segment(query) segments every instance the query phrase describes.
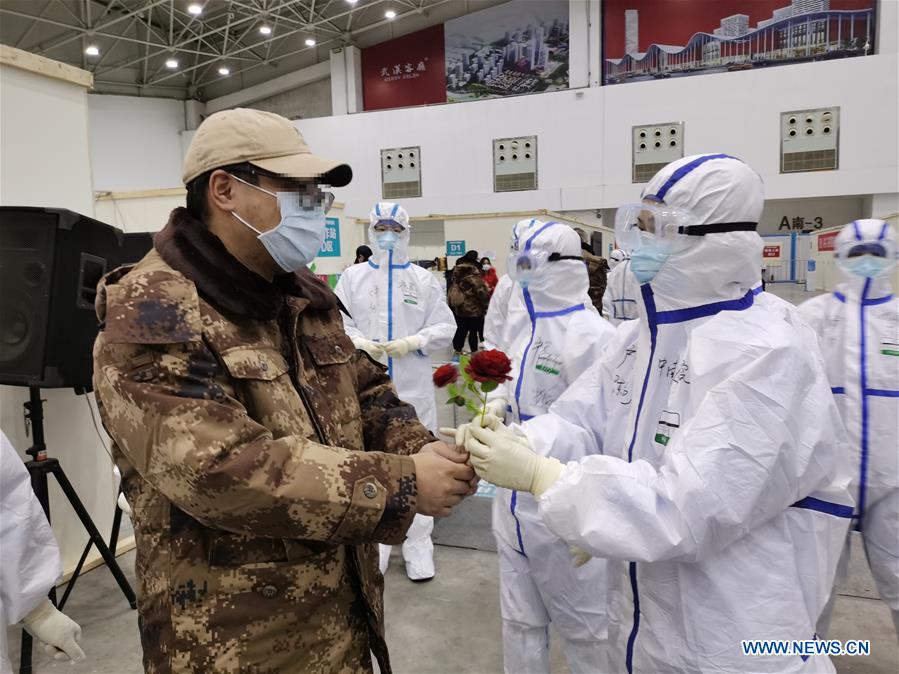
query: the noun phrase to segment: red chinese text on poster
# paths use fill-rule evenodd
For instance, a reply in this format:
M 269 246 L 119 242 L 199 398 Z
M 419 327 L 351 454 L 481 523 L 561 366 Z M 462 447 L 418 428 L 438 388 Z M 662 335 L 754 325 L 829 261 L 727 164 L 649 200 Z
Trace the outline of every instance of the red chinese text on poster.
M 364 110 L 373 110 L 412 106 L 446 102 L 445 73 L 444 28 L 441 24 L 367 48 L 362 51 L 362 69 Z
M 781 245 L 766 245 L 763 249 L 763 258 L 781 258 Z
M 818 236 L 817 249 L 820 252 L 835 251 L 835 241 L 839 233 L 837 230 L 833 232 L 826 233 Z

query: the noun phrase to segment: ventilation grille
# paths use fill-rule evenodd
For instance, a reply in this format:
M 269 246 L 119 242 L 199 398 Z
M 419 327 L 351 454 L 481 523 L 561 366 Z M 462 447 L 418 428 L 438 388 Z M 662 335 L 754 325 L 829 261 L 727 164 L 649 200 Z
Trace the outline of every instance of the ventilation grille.
M 494 192 L 500 192 L 528 190 L 533 190 L 537 188 L 537 173 L 518 173 L 520 174 L 499 175 L 495 176 L 495 183 Z
M 421 197 L 421 183 L 417 181 L 408 181 L 410 182 L 388 183 L 383 185 L 383 195 L 384 199 L 393 199 L 417 197 Z
M 637 183 L 647 182 L 654 176 L 657 171 L 669 163 L 684 157 L 684 125 L 681 121 L 657 124 L 634 126 L 632 130 L 632 182 Z
M 839 159 L 839 133 L 840 107 L 833 107 L 787 112 L 781 114 L 781 173 L 828 170 L 838 169 Z
M 661 163 L 657 163 L 637 165 L 633 165 L 633 183 L 644 183 L 649 181 L 655 174 L 670 162 L 663 162 Z
M 821 170 L 832 170 L 837 168 L 837 154 L 836 150 L 820 150 L 816 151 L 800 152 L 785 154 L 783 156 L 782 172 L 810 171 Z
M 494 192 L 500 192 L 531 190 L 537 189 L 537 136 L 525 136 L 499 139 L 493 140 L 493 156 Z
M 420 197 L 422 193 L 421 186 L 421 166 L 420 161 L 421 155 L 419 147 L 406 147 L 381 150 L 382 180 L 382 194 L 384 199 L 392 199 Z

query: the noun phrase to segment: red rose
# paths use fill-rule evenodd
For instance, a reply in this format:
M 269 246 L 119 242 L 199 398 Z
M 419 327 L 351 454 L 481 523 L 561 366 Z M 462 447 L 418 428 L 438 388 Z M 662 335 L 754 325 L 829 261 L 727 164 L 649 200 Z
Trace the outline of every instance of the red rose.
M 511 363 L 506 354 L 498 350 L 488 350 L 475 353 L 466 366 L 465 371 L 473 380 L 483 383 L 494 383 L 499 384 L 513 379 L 507 375 L 511 370 Z
M 454 365 L 448 364 L 444 364 L 433 373 L 433 383 L 437 388 L 441 388 L 456 381 L 459 376 L 459 371 Z

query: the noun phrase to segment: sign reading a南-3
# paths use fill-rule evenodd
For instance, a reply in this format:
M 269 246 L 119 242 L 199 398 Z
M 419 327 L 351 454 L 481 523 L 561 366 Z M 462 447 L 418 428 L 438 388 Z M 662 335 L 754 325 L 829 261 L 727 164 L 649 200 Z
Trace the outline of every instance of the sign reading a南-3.
M 318 257 L 339 257 L 341 253 L 340 248 L 340 235 L 339 218 L 329 218 L 326 218 L 326 235 L 319 252 Z

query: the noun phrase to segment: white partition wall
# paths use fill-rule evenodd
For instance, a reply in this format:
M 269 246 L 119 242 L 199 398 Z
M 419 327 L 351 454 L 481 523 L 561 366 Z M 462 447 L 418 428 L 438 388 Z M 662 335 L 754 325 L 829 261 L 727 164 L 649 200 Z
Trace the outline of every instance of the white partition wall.
M 0 193 L 0 206 L 58 206 L 92 216 L 93 209 L 88 131 L 87 88 L 92 80 L 89 73 L 4 46 L 0 46 Z M 92 396 L 77 396 L 70 390 L 44 390 L 45 433 L 49 453 L 59 460 L 102 534 L 109 536 L 115 504 L 112 465 L 104 443 L 92 424 L 89 405 L 95 405 Z M 50 478 L 51 513 L 53 529 L 61 549 L 65 574 L 73 569 L 87 540 L 87 535 L 54 481 Z M 22 404 L 28 397 L 28 388 L 1 386 L 0 391 L 0 426 L 22 456 L 32 442 L 25 429 Z

